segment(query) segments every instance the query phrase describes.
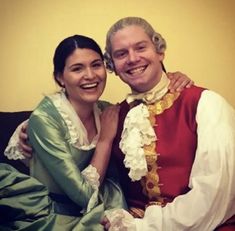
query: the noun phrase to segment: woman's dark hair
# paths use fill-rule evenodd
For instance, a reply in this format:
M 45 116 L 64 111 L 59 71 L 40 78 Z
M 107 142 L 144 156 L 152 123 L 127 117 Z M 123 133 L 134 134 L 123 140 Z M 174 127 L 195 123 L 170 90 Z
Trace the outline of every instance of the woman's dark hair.
M 62 74 L 64 70 L 66 59 L 73 53 L 75 49 L 80 48 L 85 48 L 90 49 L 96 52 L 100 55 L 101 59 L 104 60 L 102 51 L 98 44 L 92 39 L 88 37 L 81 35 L 74 35 L 64 39 L 64 40 L 60 42 L 55 51 L 53 60 L 54 68 L 53 74 L 54 76 L 55 81 L 57 82 L 59 86 L 63 87 L 59 81 L 57 79 L 58 74 Z

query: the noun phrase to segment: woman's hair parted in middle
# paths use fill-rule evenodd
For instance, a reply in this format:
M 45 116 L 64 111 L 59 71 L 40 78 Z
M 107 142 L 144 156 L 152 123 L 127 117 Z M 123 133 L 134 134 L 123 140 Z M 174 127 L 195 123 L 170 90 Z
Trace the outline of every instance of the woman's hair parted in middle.
M 56 48 L 53 59 L 54 69 L 53 73 L 54 79 L 59 86 L 63 87 L 57 78 L 58 75 L 63 73 L 66 61 L 66 60 L 77 48 L 84 49 L 90 49 L 94 51 L 99 54 L 102 60 L 104 60 L 104 57 L 100 47 L 93 39 L 82 35 L 73 35 L 62 40 Z

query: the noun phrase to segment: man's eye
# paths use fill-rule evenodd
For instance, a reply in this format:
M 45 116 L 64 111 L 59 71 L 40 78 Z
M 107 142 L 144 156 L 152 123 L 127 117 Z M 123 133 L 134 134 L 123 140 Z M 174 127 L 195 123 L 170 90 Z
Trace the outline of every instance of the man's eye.
M 115 54 L 115 58 L 120 58 L 125 57 L 126 52 L 119 52 Z
M 145 50 L 146 47 L 144 46 L 141 46 L 137 47 L 138 52 L 139 51 L 141 51 Z

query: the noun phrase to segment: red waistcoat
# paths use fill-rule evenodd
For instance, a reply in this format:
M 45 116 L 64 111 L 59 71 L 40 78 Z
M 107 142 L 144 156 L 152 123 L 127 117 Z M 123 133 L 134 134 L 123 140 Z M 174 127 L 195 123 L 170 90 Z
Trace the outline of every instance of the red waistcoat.
M 113 157 L 118 167 L 118 171 L 122 187 L 129 206 L 139 207 L 143 209 L 150 202 L 156 200 L 156 201 L 160 200 L 164 204 L 171 201 L 178 195 L 184 194 L 190 190 L 188 186 L 190 174 L 197 146 L 197 132 L 196 115 L 197 107 L 201 94 L 204 89 L 194 86 L 186 90 L 177 95 L 169 106 L 160 112 L 154 115 L 155 120 L 155 124 L 154 128 L 157 138 L 155 145 L 155 151 L 157 156 L 156 165 L 156 174 L 158 179 L 153 182 L 160 189 L 160 194 L 155 198 L 146 194 L 145 186 L 143 186 L 144 179 L 138 181 L 132 182 L 128 175 L 129 169 L 126 169 L 123 163 L 124 155 L 119 148 L 119 144 L 125 118 L 131 107 L 124 100 L 121 104 L 121 107 L 119 121 L 118 132 L 113 144 Z M 167 103 L 163 101 L 159 103 L 161 104 Z M 151 187 L 151 182 L 147 184 Z

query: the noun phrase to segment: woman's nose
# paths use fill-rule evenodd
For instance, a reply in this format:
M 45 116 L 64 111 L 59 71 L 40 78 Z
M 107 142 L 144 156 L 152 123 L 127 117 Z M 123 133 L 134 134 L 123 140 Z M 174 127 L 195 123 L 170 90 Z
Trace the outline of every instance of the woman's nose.
M 94 78 L 95 77 L 95 73 L 91 68 L 87 68 L 85 75 L 85 78 L 90 79 Z

